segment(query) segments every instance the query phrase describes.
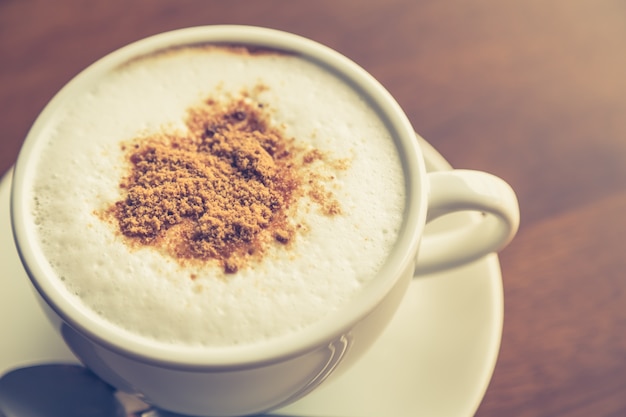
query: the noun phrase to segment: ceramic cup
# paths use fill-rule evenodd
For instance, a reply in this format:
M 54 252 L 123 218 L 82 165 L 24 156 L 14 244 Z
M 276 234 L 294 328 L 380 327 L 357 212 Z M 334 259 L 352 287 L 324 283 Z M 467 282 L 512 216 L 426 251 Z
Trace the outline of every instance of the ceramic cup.
M 518 228 L 519 214 L 515 193 L 503 180 L 483 172 L 457 170 L 427 174 L 422 154 L 412 126 L 398 104 L 374 78 L 353 62 L 336 52 L 313 41 L 291 34 L 269 29 L 239 26 L 209 26 L 184 29 L 157 35 L 129 45 L 105 57 L 81 73 L 56 95 L 36 121 L 25 141 L 14 171 L 11 205 L 14 236 L 21 259 L 48 315 L 74 353 L 91 369 L 106 381 L 122 390 L 139 395 L 148 403 L 178 413 L 207 416 L 234 416 L 260 412 L 286 405 L 307 394 L 328 379 L 348 369 L 376 339 L 393 316 L 410 281 L 418 274 L 466 263 L 503 248 L 510 242 Z M 214 351 L 210 349 L 164 348 L 128 338 L 124 334 L 93 319 L 82 306 L 69 299 L 56 278 L 39 247 L 33 226 L 25 214 L 27 184 L 33 176 L 33 165 L 29 163 L 30 155 L 36 151 L 41 133 L 52 118 L 63 110 L 64 103 L 111 69 L 132 59 L 161 49 L 200 43 L 227 43 L 274 49 L 296 53 L 322 64 L 341 76 L 377 107 L 394 132 L 401 157 L 407 185 L 405 221 L 395 248 L 379 274 L 351 301 L 334 313 L 297 333 L 248 346 L 240 346 Z M 440 216 L 466 210 L 480 212 L 475 223 L 452 232 L 422 240 L 425 224 Z

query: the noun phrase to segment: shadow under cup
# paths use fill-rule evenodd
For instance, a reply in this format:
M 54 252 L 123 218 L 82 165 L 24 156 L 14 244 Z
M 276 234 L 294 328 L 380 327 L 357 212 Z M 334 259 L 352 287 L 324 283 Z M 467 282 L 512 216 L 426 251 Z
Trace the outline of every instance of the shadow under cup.
M 34 124 L 25 141 L 15 168 L 11 199 L 12 225 L 18 251 L 27 272 L 43 303 L 44 309 L 68 345 L 81 361 L 107 382 L 122 390 L 140 395 L 145 401 L 167 410 L 190 415 L 231 416 L 261 412 L 291 403 L 314 389 L 329 377 L 338 375 L 356 361 L 378 337 L 395 312 L 414 274 L 417 252 L 426 219 L 428 187 L 424 162 L 410 123 L 396 102 L 382 86 L 360 67 L 336 52 L 312 41 L 290 34 L 268 29 L 237 26 L 214 26 L 191 28 L 157 35 L 132 44 L 108 55 L 85 70 L 64 87 L 45 108 Z M 42 252 L 30 213 L 29 186 L 33 181 L 35 167 L 30 161 L 42 152 L 41 137 L 50 122 L 63 111 L 64 104 L 113 69 L 133 59 L 168 48 L 206 43 L 238 45 L 283 51 L 308 58 L 336 74 L 355 88 L 380 116 L 396 141 L 405 176 L 406 208 L 402 227 L 395 246 L 377 276 L 341 308 L 300 331 L 250 345 L 210 348 L 166 345 L 152 342 L 119 329 L 71 297 Z

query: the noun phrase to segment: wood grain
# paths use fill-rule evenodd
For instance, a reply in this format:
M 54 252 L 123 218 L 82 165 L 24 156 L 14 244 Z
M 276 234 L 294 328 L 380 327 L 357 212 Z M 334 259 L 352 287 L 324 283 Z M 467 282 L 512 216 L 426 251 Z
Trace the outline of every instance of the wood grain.
M 0 173 L 9 169 L 29 128 L 43 106 L 66 81 L 97 58 L 129 42 L 162 31 L 193 25 L 235 23 L 274 27 L 313 38 L 351 57 L 379 79 L 399 101 L 417 130 L 456 166 L 490 171 L 508 180 L 519 194 L 523 225 L 516 240 L 501 254 L 505 293 L 505 325 L 501 352 L 495 374 L 476 416 L 573 417 L 626 415 L 626 184 L 626 3 L 622 0 L 473 0 L 316 1 L 173 1 L 157 0 L 90 2 L 84 1 L 0 0 Z

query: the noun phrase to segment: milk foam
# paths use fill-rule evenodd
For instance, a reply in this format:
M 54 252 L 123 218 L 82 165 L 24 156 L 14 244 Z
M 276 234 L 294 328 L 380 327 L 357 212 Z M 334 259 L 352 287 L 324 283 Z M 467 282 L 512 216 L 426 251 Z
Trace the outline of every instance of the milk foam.
M 275 54 L 241 55 L 215 48 L 211 49 L 180 49 L 132 62 L 109 73 L 90 90 L 63 105 L 44 132 L 46 146 L 39 155 L 37 175 L 32 187 L 33 212 L 43 251 L 68 290 L 105 319 L 129 331 L 161 342 L 217 346 L 249 343 L 298 330 L 341 306 L 375 275 L 393 246 L 403 219 L 405 196 L 403 173 L 396 148 L 383 122 L 359 95 L 331 73 L 301 58 Z M 130 249 L 112 224 L 101 220 L 95 213 L 121 198 L 119 183 L 128 168 L 119 143 L 162 129 L 184 129 L 185 110 L 208 96 L 240 92 L 243 87 L 252 88 L 259 82 L 269 87 L 259 98 L 271 106 L 276 124 L 284 126 L 287 134 L 302 143 L 330 153 L 335 159 L 349 158 L 350 169 L 326 172 L 336 176 L 332 190 L 344 210 L 342 215 L 329 217 L 302 200 L 295 221 L 306 225 L 307 232 L 298 234 L 291 248 L 275 245 L 260 262 L 227 276 L 218 265 L 182 268 L 177 262 L 150 248 Z

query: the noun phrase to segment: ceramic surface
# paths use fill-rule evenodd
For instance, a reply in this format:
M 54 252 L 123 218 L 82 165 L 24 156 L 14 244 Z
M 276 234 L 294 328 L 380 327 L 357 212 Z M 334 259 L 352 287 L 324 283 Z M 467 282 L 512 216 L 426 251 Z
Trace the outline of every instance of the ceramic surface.
M 503 317 L 502 281 L 498 257 L 494 254 L 466 266 L 414 279 L 395 317 L 380 339 L 359 363 L 342 376 L 275 414 L 328 417 L 430 416 L 465 417 L 474 414 L 490 381 L 500 345 Z M 75 358 L 49 324 L 36 302 L 14 246 L 10 229 L 9 206 L 10 174 L 3 178 L 0 187 L 0 335 L 0 374 L 17 367 L 50 362 L 76 362 Z M 437 233 L 472 220 L 470 215 L 462 214 L 443 217 L 427 227 L 427 233 Z M 427 165 L 430 171 L 450 169 L 449 164 L 427 142 L 421 141 Z

